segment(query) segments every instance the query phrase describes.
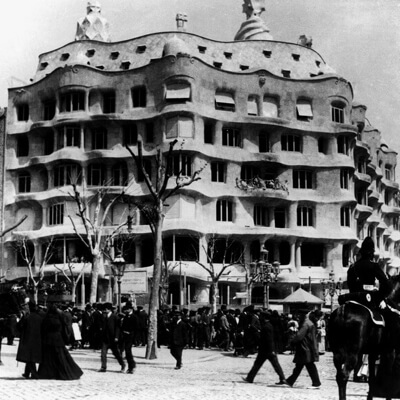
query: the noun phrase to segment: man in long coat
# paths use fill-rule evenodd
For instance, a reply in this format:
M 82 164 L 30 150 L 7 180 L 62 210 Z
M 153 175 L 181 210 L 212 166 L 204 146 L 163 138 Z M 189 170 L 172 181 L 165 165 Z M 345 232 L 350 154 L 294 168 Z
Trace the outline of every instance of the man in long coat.
M 16 359 L 17 361 L 26 363 L 25 369 L 23 377 L 28 378 L 38 379 L 36 364 L 41 362 L 42 358 L 42 347 L 41 330 L 43 318 L 43 315 L 39 313 L 35 303 L 31 302 L 29 304 L 29 313 L 26 313 L 21 319 L 18 324 L 18 328 L 20 333 L 20 339 Z
M 181 369 L 182 365 L 182 354 L 184 348 L 188 342 L 188 329 L 186 323 L 182 319 L 182 314 L 180 311 L 176 311 L 173 317 L 173 321 L 171 325 L 170 350 L 171 355 L 176 359 L 176 365 L 175 369 Z
M 301 316 L 304 321 L 299 325 L 301 325 L 299 330 L 292 340 L 292 342 L 295 346 L 295 354 L 293 362 L 295 363 L 295 368 L 294 368 L 291 376 L 286 379 L 287 383 L 291 386 L 295 383 L 303 368 L 305 366 L 312 381 L 312 386 L 308 389 L 318 389 L 321 385 L 317 368 L 316 367 L 315 362 L 319 361 L 318 345 L 316 335 L 316 327 L 314 319 L 315 318 L 313 312 L 311 312 L 306 315 L 302 314 Z

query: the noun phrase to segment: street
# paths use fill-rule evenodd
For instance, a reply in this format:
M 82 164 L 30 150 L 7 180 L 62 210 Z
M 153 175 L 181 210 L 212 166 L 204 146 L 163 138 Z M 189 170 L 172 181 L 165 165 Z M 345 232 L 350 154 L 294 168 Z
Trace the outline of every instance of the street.
M 27 380 L 21 376 L 24 370 L 24 364 L 15 361 L 18 340 L 14 346 L 2 345 L 2 360 L 4 365 L 0 367 L 0 398 L 17 400 L 98 399 L 132 399 L 143 400 L 155 399 L 160 400 L 197 399 L 240 400 L 265 398 L 277 400 L 331 400 L 338 398 L 331 352 L 321 356 L 317 364 L 322 384 L 321 388 L 316 390 L 306 389 L 311 383 L 305 368 L 293 388 L 273 386 L 279 380 L 268 361 L 262 368 L 251 385 L 242 381 L 254 362 L 255 355 L 246 358 L 233 356 L 233 354 L 214 349 L 208 350 L 183 350 L 183 369 L 174 370 L 175 363 L 167 348 L 162 346 L 157 360 L 145 360 L 145 347 L 134 347 L 134 354 L 137 365 L 134 375 L 122 374 L 116 360 L 109 353 L 107 373 L 97 373 L 100 366 L 100 352 L 87 349 L 74 350 L 70 353 L 85 373 L 79 381 Z M 348 382 L 348 400 L 365 398 L 367 393 L 367 384 Z M 278 357 L 286 376 L 290 376 L 293 366 L 293 355 L 283 354 Z

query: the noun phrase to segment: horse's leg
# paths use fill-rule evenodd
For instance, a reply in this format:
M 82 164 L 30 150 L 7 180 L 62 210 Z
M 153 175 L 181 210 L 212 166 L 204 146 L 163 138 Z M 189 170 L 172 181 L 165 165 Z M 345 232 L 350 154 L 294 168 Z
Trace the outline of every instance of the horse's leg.
M 357 354 L 348 354 L 345 356 L 339 353 L 335 353 L 333 359 L 336 370 L 336 381 L 338 386 L 339 394 L 339 400 L 346 400 L 346 389 L 349 378 L 351 372 L 354 368 L 357 362 L 358 357 Z
M 373 395 L 371 393 L 371 387 L 372 389 L 375 385 L 376 375 L 375 368 L 376 370 L 376 362 L 378 358 L 378 354 L 370 354 L 368 358 L 368 369 L 369 373 L 368 382 L 369 389 L 367 397 L 367 400 L 371 400 L 373 399 Z

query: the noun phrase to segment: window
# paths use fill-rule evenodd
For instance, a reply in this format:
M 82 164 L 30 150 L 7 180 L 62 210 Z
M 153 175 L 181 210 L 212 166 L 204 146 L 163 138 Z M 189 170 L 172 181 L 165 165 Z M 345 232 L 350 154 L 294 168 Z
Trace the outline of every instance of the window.
M 364 174 L 366 173 L 366 169 L 367 161 L 365 157 L 359 157 L 357 161 L 357 171 Z
M 149 177 L 150 181 L 151 180 L 151 176 L 152 168 L 151 161 L 149 160 L 144 159 L 143 162 L 143 166 L 145 171 Z M 139 170 L 138 171 L 138 182 L 143 182 L 144 180 L 144 174 L 143 174 L 141 169 Z
M 211 165 L 211 181 L 214 182 L 220 182 L 224 183 L 225 181 L 225 174 L 226 168 L 225 163 L 221 162 L 212 162 Z
M 121 64 L 120 68 L 123 70 L 128 70 L 130 66 L 131 62 L 129 61 L 123 61 Z
M 235 147 L 241 147 L 241 134 L 239 130 L 234 128 L 223 128 L 222 131 L 222 145 L 226 146 Z
M 224 52 L 224 55 L 226 59 L 232 59 L 232 52 Z
M 340 172 L 340 188 L 348 190 L 349 188 L 350 175 L 350 171 L 347 169 L 341 169 Z
M 188 138 L 193 138 L 193 119 L 188 117 L 180 116 L 167 119 L 166 124 L 166 139 L 179 137 Z
M 214 126 L 212 123 L 206 122 L 204 124 L 204 143 L 211 144 L 213 144 L 214 140 Z
M 146 139 L 147 143 L 151 143 L 154 142 L 154 124 L 151 122 L 149 122 L 145 124 Z
M 263 99 L 263 116 L 266 117 L 273 118 L 277 118 L 278 116 L 278 101 L 276 98 L 272 97 L 265 96 Z
M 388 164 L 386 164 L 385 167 L 385 179 L 388 180 L 392 180 L 392 166 Z
M 341 135 L 337 137 L 338 153 L 343 153 L 341 154 L 349 155 L 350 147 L 350 142 L 348 137 L 343 135 Z
M 220 62 L 214 61 L 213 63 L 214 67 L 218 68 L 219 69 L 223 68 L 222 67 L 222 62 Z
M 257 98 L 253 96 L 249 96 L 248 98 L 247 105 L 248 115 L 258 116 Z
M 341 226 L 348 227 L 350 227 L 350 223 L 351 211 L 350 207 L 346 206 L 342 207 L 341 206 L 340 215 L 340 222 Z
M 272 52 L 273 51 L 265 50 L 264 49 L 263 53 L 266 58 L 271 58 Z
M 100 149 L 107 149 L 107 131 L 105 128 L 97 127 L 92 130 L 92 148 L 93 150 Z
M 60 56 L 60 60 L 63 61 L 69 60 L 67 59 L 71 56 L 70 55 L 69 53 L 64 53 Z
M 73 183 L 80 183 L 81 179 L 81 169 L 80 165 L 74 164 L 67 164 L 69 165 L 55 166 L 53 172 L 53 181 L 54 187 L 58 187 L 66 185 L 69 185 Z
M 167 101 L 176 103 L 190 101 L 191 97 L 191 88 L 190 84 L 186 83 L 173 83 L 167 85 L 165 98 Z
M 313 208 L 305 206 L 301 206 L 297 208 L 297 225 L 300 226 L 313 226 L 314 222 L 313 221 Z
M 54 118 L 56 110 L 56 101 L 54 100 L 45 100 L 47 101 L 43 101 L 43 120 L 51 120 Z
M 133 146 L 137 145 L 138 135 L 137 125 L 135 124 L 130 124 L 128 125 L 124 125 L 123 128 L 123 137 L 124 145 L 131 146 Z
M 324 262 L 325 245 L 321 243 L 309 243 L 303 242 L 301 249 L 301 265 L 303 266 L 314 267 L 312 266 L 318 267 L 322 266 Z
M 171 161 L 171 167 L 169 173 L 170 175 L 179 176 L 177 175 L 186 176 L 191 176 L 192 174 L 191 168 L 192 166 L 192 157 L 184 154 L 177 154 L 172 156 Z
M 263 131 L 259 133 L 259 152 L 261 153 L 270 152 L 269 136 L 268 133 Z
M 109 92 L 107 92 L 103 93 L 102 98 L 103 96 L 103 113 L 115 113 L 116 111 L 116 97 L 115 92 L 111 91 Z
M 117 51 L 112 52 L 110 53 L 110 57 L 113 61 L 114 60 L 118 59 L 120 53 Z
M 137 53 L 139 54 L 143 54 L 146 50 L 147 46 L 145 45 L 139 45 L 136 50 Z
M 300 55 L 298 54 L 292 54 L 292 57 L 294 61 L 300 61 Z
M 332 103 L 331 108 L 331 118 L 333 122 L 340 123 L 344 123 L 344 118 L 345 106 L 341 103 Z
M 287 134 L 285 134 L 281 136 L 281 146 L 283 151 L 301 152 L 301 140 L 299 136 L 295 135 Z
M 216 204 L 216 220 L 219 221 L 232 222 L 233 220 L 233 205 L 231 201 L 225 200 L 218 200 Z
M 328 154 L 328 146 L 329 142 L 327 138 L 321 137 L 318 140 L 318 151 L 319 153 Z
M 80 147 L 80 127 L 76 126 L 65 126 L 61 128 L 60 128 L 58 132 L 57 149 L 60 149 L 66 147 Z
M 81 91 L 74 91 L 72 92 L 66 93 L 61 95 L 60 98 L 61 108 L 61 112 L 70 112 L 82 110 L 85 110 L 85 93 Z
M 88 185 L 93 186 L 100 186 L 104 185 L 106 179 L 105 168 L 104 164 L 92 164 L 88 166 L 88 175 L 87 177 Z
M 146 87 L 144 86 L 137 86 L 139 87 L 134 87 L 131 92 L 133 108 L 147 107 L 146 106 Z
M 268 209 L 267 207 L 260 205 L 255 205 L 254 208 L 253 221 L 254 219 L 254 225 L 259 226 L 269 226 Z
M 17 120 L 20 121 L 28 121 L 29 119 L 29 105 L 25 103 L 23 104 L 21 104 L 17 105 Z
M 358 191 L 357 189 L 356 196 L 357 202 L 362 205 L 367 205 L 367 191 L 364 189 L 359 189 Z
M 21 135 L 17 136 L 17 157 L 25 157 L 29 155 L 29 140 L 27 136 L 25 135 Z
M 122 162 L 117 164 L 112 167 L 112 185 L 115 186 L 126 186 L 128 182 L 128 171 L 127 166 L 125 162 Z
M 281 70 L 282 76 L 286 78 L 290 78 L 291 76 L 291 71 L 289 70 Z
M 285 228 L 286 226 L 286 209 L 284 208 L 275 208 L 274 211 L 275 228 Z
M 20 172 L 18 176 L 18 192 L 21 193 L 29 193 L 31 190 L 31 177 L 29 173 L 24 171 L 25 172 Z
M 215 95 L 215 109 L 219 110 L 235 112 L 235 101 L 232 93 L 222 92 L 217 91 Z
M 249 181 L 258 176 L 259 172 L 257 168 L 255 166 L 249 165 L 242 165 L 241 170 L 241 179 L 245 181 Z
M 57 204 L 50 206 L 48 209 L 48 224 L 49 226 L 56 225 L 60 225 L 64 223 L 64 204 Z
M 294 170 L 293 173 L 293 188 L 298 189 L 312 189 L 313 187 L 313 176 L 312 171 L 302 170 Z
M 296 106 L 297 119 L 303 121 L 309 121 L 313 119 L 313 114 L 312 109 L 311 102 L 306 100 L 298 100 Z
M 198 46 L 198 49 L 199 53 L 204 54 L 205 54 L 207 48 L 203 46 Z
M 95 53 L 95 49 L 88 49 L 86 53 L 86 56 L 89 57 L 93 57 Z
M 44 155 L 50 155 L 54 150 L 54 135 L 52 131 L 51 131 L 44 136 L 42 140 L 43 140 L 44 151 Z

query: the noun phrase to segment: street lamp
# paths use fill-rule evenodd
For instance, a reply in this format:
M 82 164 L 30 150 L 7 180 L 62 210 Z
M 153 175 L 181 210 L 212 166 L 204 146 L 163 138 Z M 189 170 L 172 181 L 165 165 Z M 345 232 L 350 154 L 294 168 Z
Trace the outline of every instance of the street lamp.
M 126 265 L 125 260 L 121 254 L 118 254 L 114 260 L 113 261 L 111 266 L 112 272 L 114 277 L 117 278 L 118 290 L 118 308 L 119 314 L 121 311 L 121 281 L 125 271 L 125 267 Z
M 251 282 L 262 282 L 263 286 L 263 307 L 269 309 L 269 284 L 278 281 L 278 276 L 280 273 L 280 263 L 277 261 L 273 262 L 272 264 L 268 262 L 268 249 L 267 251 L 263 245 L 260 252 L 262 257 L 258 261 L 250 263 L 251 271 Z
M 328 295 L 330 296 L 331 300 L 330 307 L 332 313 L 333 310 L 333 297 L 334 297 L 336 293 L 341 294 L 343 283 L 340 277 L 336 283 L 335 279 L 334 272 L 330 271 L 329 275 L 329 279 L 325 280 L 325 279 L 321 280 L 321 282 L 324 294 L 324 299 Z

